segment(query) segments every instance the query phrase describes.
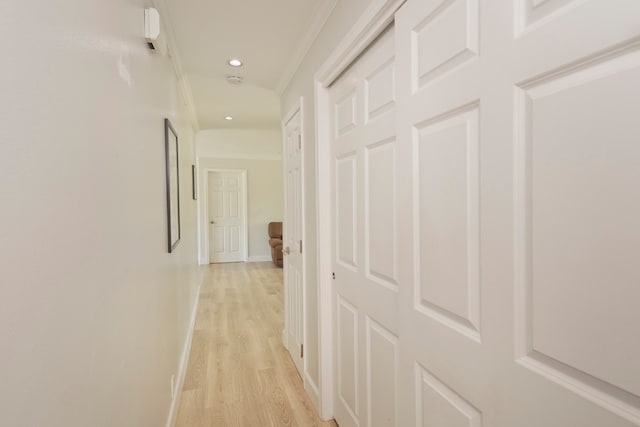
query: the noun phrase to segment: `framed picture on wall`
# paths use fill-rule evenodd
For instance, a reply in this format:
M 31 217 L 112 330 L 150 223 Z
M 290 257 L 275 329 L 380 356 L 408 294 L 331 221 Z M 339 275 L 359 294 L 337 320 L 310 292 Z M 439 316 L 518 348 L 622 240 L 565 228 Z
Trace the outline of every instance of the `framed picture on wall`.
M 192 198 L 193 200 L 197 200 L 197 179 L 196 166 L 192 164 Z
M 168 238 L 168 252 L 171 253 L 179 243 L 181 235 L 180 224 L 179 175 L 179 154 L 178 135 L 168 119 L 166 117 L 164 121 L 165 135 L 166 174 L 167 212 Z

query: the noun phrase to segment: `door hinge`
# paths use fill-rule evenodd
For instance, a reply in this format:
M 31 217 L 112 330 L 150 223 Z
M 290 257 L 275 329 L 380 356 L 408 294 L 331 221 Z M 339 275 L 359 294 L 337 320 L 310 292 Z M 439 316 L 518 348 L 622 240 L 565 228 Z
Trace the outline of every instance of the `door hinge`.
M 302 247 L 302 240 L 300 240 L 299 243 L 299 252 L 301 255 L 303 250 Z
M 302 135 L 298 134 L 298 146 L 300 150 L 301 148 L 301 136 Z
M 300 357 L 303 358 L 304 353 L 303 349 L 304 350 L 303 344 L 301 344 L 300 349 Z

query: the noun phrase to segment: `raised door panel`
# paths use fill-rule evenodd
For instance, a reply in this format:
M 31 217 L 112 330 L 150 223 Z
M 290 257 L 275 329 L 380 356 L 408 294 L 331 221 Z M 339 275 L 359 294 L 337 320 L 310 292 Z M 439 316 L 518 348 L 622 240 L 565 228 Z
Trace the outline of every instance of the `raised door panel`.
M 287 188 L 289 200 L 287 221 L 285 225 L 286 229 L 286 237 L 287 245 L 296 250 L 299 250 L 298 245 L 299 242 L 302 238 L 301 195 L 301 177 L 300 170 L 297 166 L 290 168 L 287 172 Z
M 302 313 L 303 295 L 301 275 L 300 269 L 296 269 L 294 274 L 292 275 L 293 287 L 292 291 L 294 300 L 292 305 L 294 319 L 293 326 L 293 333 L 296 338 L 296 343 L 302 343 L 303 339 L 302 330 L 303 326 Z
M 367 147 L 365 153 L 365 182 L 366 190 L 365 215 L 366 251 L 365 257 L 367 276 L 371 280 L 396 291 L 397 285 L 397 221 L 395 209 L 395 142 L 392 138 Z
M 335 137 L 337 138 L 342 136 L 355 127 L 356 123 L 356 91 L 350 93 L 335 104 Z
M 597 395 L 601 403 L 616 405 L 640 421 L 640 375 L 629 375 L 640 370 L 640 348 L 636 326 L 640 320 L 637 303 L 640 299 L 640 272 L 634 256 L 639 253 L 640 181 L 640 135 L 636 105 L 640 95 L 640 46 L 601 58 L 596 62 L 588 61 L 567 71 L 520 87 L 518 94 L 519 121 L 518 125 L 520 200 L 517 222 L 520 247 L 518 258 L 521 268 L 519 277 L 520 295 L 516 311 L 521 315 L 517 330 L 521 345 L 519 355 L 539 372 L 556 372 L 556 379 L 568 386 L 575 382 L 583 382 L 582 391 Z
M 302 240 L 302 187 L 301 189 L 302 182 L 302 178 L 301 173 L 299 168 L 296 168 L 294 172 L 294 187 L 293 200 L 295 204 L 294 209 L 294 239 L 296 242 Z
M 423 427 L 482 427 L 482 415 L 480 411 L 471 404 L 463 397 L 457 393 L 420 365 L 416 365 L 416 389 L 417 425 Z
M 224 203 L 224 192 L 220 190 L 214 190 L 212 193 L 210 208 L 212 217 L 215 218 L 219 218 L 224 217 L 225 204 Z
M 302 336 L 303 332 L 302 327 L 302 288 L 301 275 L 296 265 L 290 265 L 288 269 L 288 291 L 288 307 L 287 311 L 288 319 L 288 332 L 290 336 L 291 342 L 290 350 L 293 356 L 297 357 L 301 351 L 299 347 L 302 342 Z
M 288 245 L 291 246 L 295 233 L 296 209 L 295 205 L 296 183 L 297 175 L 295 169 L 291 170 L 287 170 L 287 208 L 288 210 L 286 220 L 284 224 L 286 239 Z
M 225 227 L 219 226 L 211 226 L 212 240 L 212 245 L 211 251 L 216 254 L 223 254 L 225 251 Z
M 536 2 L 528 1 L 516 2 L 516 52 L 523 59 L 533 50 L 544 52 L 536 62 L 519 60 L 515 81 L 516 210 L 514 215 L 515 229 L 516 354 L 518 362 L 552 384 L 560 385 L 582 400 L 580 413 L 596 414 L 605 413 L 604 421 L 592 421 L 593 425 L 640 425 L 640 377 L 631 373 L 640 371 L 640 345 L 638 341 L 640 315 L 634 302 L 640 298 L 640 291 L 634 284 L 640 281 L 640 271 L 634 265 L 633 256 L 640 244 L 640 231 L 637 222 L 640 206 L 636 183 L 640 178 L 637 166 L 640 156 L 636 108 L 640 84 L 640 25 L 638 19 L 640 5 L 637 1 L 555 0 Z M 549 52 L 539 50 L 551 40 L 574 34 L 579 43 L 564 45 Z M 568 411 L 574 418 L 578 411 Z
M 397 409 L 398 359 L 398 340 L 396 336 L 374 320 L 368 317 L 366 321 L 367 381 L 367 406 L 369 410 L 369 427 L 391 427 L 397 425 Z
M 337 387 L 338 397 L 342 403 L 353 423 L 358 424 L 359 410 L 359 380 L 358 376 L 360 365 L 360 356 L 358 350 L 358 311 L 354 306 L 341 297 L 338 297 L 337 304 L 337 329 L 338 333 L 337 340 L 337 366 L 338 382 Z
M 229 252 L 234 253 L 239 252 L 240 248 L 240 227 L 234 225 L 228 227 L 229 240 Z
M 477 56 L 479 49 L 478 0 L 447 0 L 445 1 L 430 1 L 426 2 L 425 18 L 417 25 L 412 33 L 412 45 L 415 53 L 412 80 L 414 91 L 446 75 Z
M 240 205 L 240 193 L 236 190 L 232 190 L 227 193 L 228 207 L 228 213 L 229 219 L 239 220 L 240 214 L 239 203 Z
M 576 6 L 584 0 L 516 0 L 516 14 L 517 12 L 516 27 L 517 31 L 521 33 L 527 30 L 531 30 L 537 25 L 541 25 L 550 20 L 555 16 L 569 11 L 574 6 Z
M 364 91 L 365 97 L 364 101 L 365 105 L 365 121 L 367 122 L 388 111 L 395 106 L 395 66 L 393 58 L 385 63 L 367 77 L 364 81 L 365 90 Z
M 357 190 L 356 183 L 357 177 L 356 160 L 355 153 L 338 159 L 336 162 L 336 187 L 335 191 L 336 199 L 336 220 L 337 224 L 336 228 L 337 258 L 338 262 L 349 268 L 355 269 L 357 260 L 357 208 L 356 204 L 357 198 Z
M 225 184 L 227 190 L 232 191 L 239 191 L 240 189 L 240 178 L 237 176 L 233 176 L 238 174 L 234 174 L 230 176 L 226 176 L 224 180 Z
M 417 289 L 416 304 L 420 311 L 476 340 L 480 341 L 479 213 L 478 105 L 472 105 L 431 119 L 416 127 L 414 144 L 415 160 L 414 170 L 415 218 L 416 240 L 415 255 Z

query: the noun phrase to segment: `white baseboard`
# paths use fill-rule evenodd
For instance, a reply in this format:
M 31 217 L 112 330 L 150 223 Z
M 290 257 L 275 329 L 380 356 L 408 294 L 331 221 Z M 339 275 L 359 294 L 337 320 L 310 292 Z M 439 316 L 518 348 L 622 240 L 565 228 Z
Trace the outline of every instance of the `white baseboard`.
M 316 410 L 320 413 L 319 389 L 310 376 L 306 371 L 304 377 L 304 388 L 311 400 Z M 333 418 L 330 418 L 323 421 L 328 421 Z
M 262 256 L 249 256 L 247 262 L 263 262 L 272 261 L 272 257 L 269 255 L 264 255 Z
M 194 305 L 192 309 L 188 332 L 183 349 L 179 366 L 178 371 L 175 395 L 171 402 L 170 409 L 166 425 L 166 427 L 172 427 L 175 425 L 178 413 L 182 391 L 185 379 L 187 367 L 194 331 L 200 294 L 201 285 L 199 285 L 197 291 Z

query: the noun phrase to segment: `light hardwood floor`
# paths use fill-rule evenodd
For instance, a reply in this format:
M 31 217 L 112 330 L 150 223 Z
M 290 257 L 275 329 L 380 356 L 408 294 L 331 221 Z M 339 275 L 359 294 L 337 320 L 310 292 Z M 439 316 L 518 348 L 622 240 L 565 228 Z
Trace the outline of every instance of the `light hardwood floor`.
M 291 426 L 336 426 L 335 422 L 322 422 L 303 389 L 301 380 L 292 361 L 282 344 L 283 312 L 283 271 L 270 263 L 234 263 L 208 265 L 201 291 L 192 345 L 177 420 L 177 427 L 234 426 L 242 427 Z

